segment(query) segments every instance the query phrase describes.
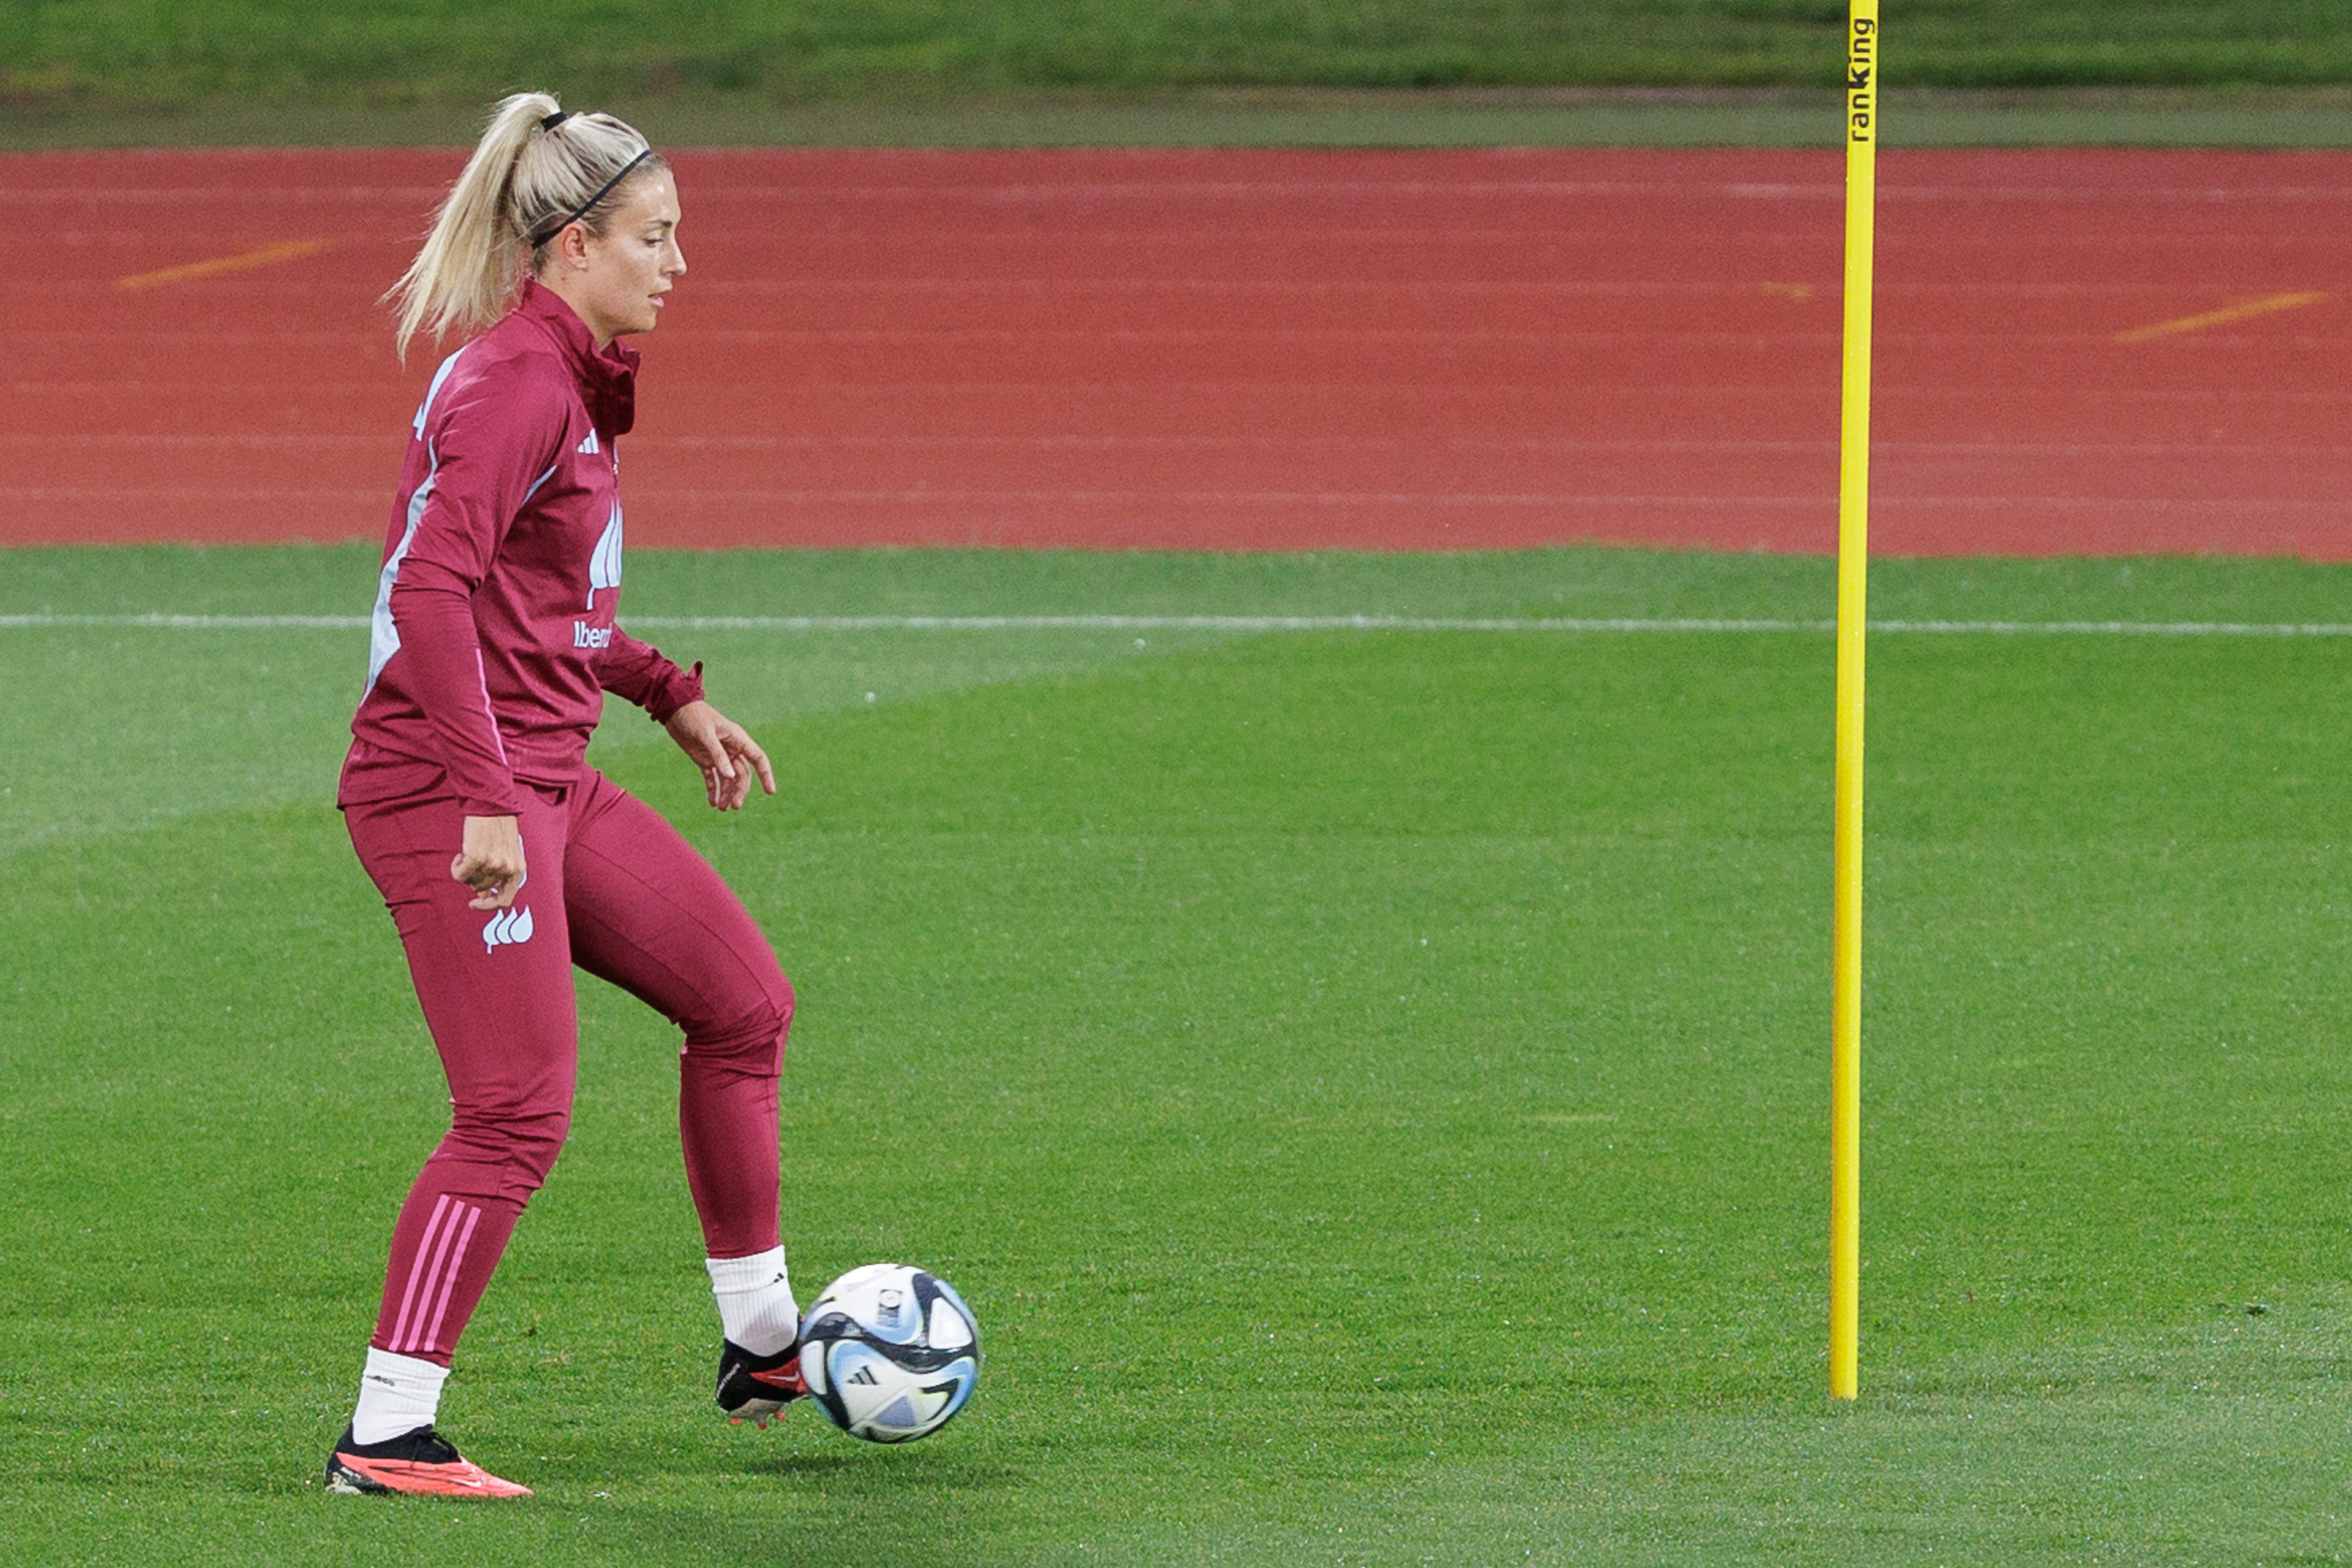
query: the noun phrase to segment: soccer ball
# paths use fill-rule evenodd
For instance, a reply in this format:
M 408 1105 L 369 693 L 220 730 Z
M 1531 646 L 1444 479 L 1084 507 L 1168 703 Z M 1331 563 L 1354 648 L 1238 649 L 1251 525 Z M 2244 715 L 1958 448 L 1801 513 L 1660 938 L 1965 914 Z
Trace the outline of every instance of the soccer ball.
M 981 1359 L 976 1323 L 968 1307 L 949 1285 L 922 1269 L 898 1264 L 873 1264 L 854 1269 L 832 1282 L 810 1307 L 801 1325 L 800 1367 L 812 1397 L 833 1423 L 856 1437 L 884 1444 L 915 1440 L 937 1430 L 967 1404 L 977 1380 Z

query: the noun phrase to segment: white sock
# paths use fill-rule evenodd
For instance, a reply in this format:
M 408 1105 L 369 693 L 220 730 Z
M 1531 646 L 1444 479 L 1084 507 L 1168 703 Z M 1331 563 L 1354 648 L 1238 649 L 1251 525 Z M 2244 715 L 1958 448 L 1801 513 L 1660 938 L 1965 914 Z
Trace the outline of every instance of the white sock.
M 439 1396 L 449 1370 L 431 1362 L 371 1348 L 368 1352 L 352 1424 L 352 1440 L 362 1445 L 382 1442 L 435 1422 Z
M 783 1247 L 779 1246 L 761 1253 L 744 1258 L 706 1259 L 725 1339 L 757 1356 L 773 1355 L 788 1347 L 797 1336 L 800 1313 L 791 1289 Z

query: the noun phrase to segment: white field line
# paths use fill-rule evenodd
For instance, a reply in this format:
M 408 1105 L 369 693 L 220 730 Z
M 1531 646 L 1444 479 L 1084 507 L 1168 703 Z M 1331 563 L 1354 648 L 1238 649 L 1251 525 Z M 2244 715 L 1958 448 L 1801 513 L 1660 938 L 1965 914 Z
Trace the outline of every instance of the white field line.
M 1402 631 L 1524 634 L 1833 633 L 1835 622 L 1822 619 L 1661 617 L 1454 617 L 1366 615 L 1322 616 L 1105 615 L 711 616 L 648 616 L 629 617 L 628 626 L 649 630 L 708 630 L 801 633 L 895 631 L 1200 631 L 1242 633 Z M 1923 620 L 1890 619 L 1869 622 L 1871 632 L 1892 635 L 2225 637 L 2352 637 L 2352 623 Z M 366 616 L 93 614 L 0 614 L 0 628 L 105 627 L 182 630 L 362 630 L 370 625 Z

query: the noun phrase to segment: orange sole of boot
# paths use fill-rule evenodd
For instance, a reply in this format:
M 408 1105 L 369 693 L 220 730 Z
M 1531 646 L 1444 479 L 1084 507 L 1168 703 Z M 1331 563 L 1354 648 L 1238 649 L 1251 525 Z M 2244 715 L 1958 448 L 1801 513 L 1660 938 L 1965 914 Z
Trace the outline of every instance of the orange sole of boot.
M 350 1494 L 378 1492 L 404 1495 L 469 1498 L 513 1498 L 533 1496 L 530 1489 L 498 1478 L 468 1461 L 439 1464 L 359 1457 L 338 1452 L 334 1461 L 339 1473 L 331 1482 L 329 1489 Z

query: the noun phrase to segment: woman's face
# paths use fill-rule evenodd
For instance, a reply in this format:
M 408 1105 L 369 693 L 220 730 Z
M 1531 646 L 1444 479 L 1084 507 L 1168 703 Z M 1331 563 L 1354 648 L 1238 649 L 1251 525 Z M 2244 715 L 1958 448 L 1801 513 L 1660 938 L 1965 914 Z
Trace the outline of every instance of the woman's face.
M 601 347 L 622 335 L 649 331 L 657 325 L 665 296 L 687 268 L 677 237 L 679 210 L 672 176 L 658 168 L 629 181 L 601 237 L 592 236 L 580 225 L 569 226 L 550 247 L 550 262 L 540 270 L 541 281 L 563 298 L 593 332 Z

